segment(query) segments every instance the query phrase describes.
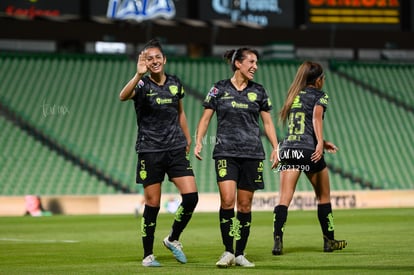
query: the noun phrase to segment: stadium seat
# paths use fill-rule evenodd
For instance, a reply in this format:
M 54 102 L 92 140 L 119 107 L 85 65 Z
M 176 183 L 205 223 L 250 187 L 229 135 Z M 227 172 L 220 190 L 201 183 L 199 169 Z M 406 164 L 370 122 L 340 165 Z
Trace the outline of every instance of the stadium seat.
M 134 148 L 137 131 L 133 102 L 120 102 L 117 94 L 136 70 L 136 61 L 121 56 L 69 55 L 46 54 L 42 55 L 0 54 L 2 82 L 0 89 L 0 101 L 32 126 L 41 131 L 49 138 L 79 158 L 85 160 L 132 190 L 143 192 L 135 183 L 136 154 Z M 363 178 L 362 182 L 371 182 L 375 188 L 392 189 L 410 189 L 414 187 L 412 170 L 410 164 L 414 151 L 410 139 L 413 135 L 414 114 L 396 105 L 326 68 L 327 81 L 324 89 L 330 97 L 324 128 L 326 139 L 334 142 L 341 150 L 335 155 L 326 155 L 327 163 L 338 169 L 331 170 L 333 190 L 360 190 L 366 187 L 357 182 L 353 182 L 351 178 Z M 0 116 L 1 134 L 0 144 L 3 151 L 0 159 L 1 173 L 0 189 L 2 194 L 13 195 L 23 195 L 27 192 L 38 192 L 42 194 L 112 194 L 118 192 L 39 142 L 5 118 Z M 232 75 L 230 66 L 220 59 L 200 59 L 170 58 L 166 68 L 167 72 L 179 76 L 187 90 L 183 101 L 192 138 L 203 110 L 202 101 L 214 82 Z M 413 96 L 411 92 L 413 67 L 402 65 L 361 66 L 357 64 L 342 64 L 338 69 L 379 89 L 383 88 L 398 100 L 403 100 L 413 105 Z M 280 141 L 285 136 L 284 127 L 277 124 L 277 113 L 283 103 L 286 93 L 299 65 L 300 61 L 283 61 L 267 60 L 260 62 L 255 80 L 266 88 L 274 106 L 272 113 Z M 214 117 L 205 138 L 203 162 L 197 160 L 190 154 L 200 192 L 217 193 L 214 165 L 211 156 L 214 145 L 216 122 Z M 265 191 L 277 191 L 279 187 L 278 175 L 269 169 L 265 169 Z M 298 190 L 308 191 L 313 190 L 303 175 L 298 184 Z M 171 183 L 163 184 L 163 192 L 175 193 L 176 189 Z M 266 153 L 270 152 L 268 141 L 263 137 Z M 23 169 L 15 163 L 23 164 L 31 169 Z

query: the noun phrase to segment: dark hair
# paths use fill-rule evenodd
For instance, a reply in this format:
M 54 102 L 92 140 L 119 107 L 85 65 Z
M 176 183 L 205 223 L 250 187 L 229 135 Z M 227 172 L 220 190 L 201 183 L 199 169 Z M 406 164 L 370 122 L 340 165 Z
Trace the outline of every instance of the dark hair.
M 226 51 L 223 56 L 226 61 L 230 64 L 233 72 L 236 71 L 235 61 L 238 60 L 236 61 L 242 62 L 245 58 L 245 54 L 248 53 L 252 53 L 256 55 L 257 59 L 259 59 L 259 55 L 258 51 L 252 48 L 246 47 L 241 47 L 243 48 L 234 49 Z
M 143 48 L 142 51 L 144 51 L 150 48 L 158 48 L 164 57 L 165 55 L 160 42 L 158 39 L 152 39 L 146 43 Z
M 293 102 L 296 97 L 302 89 L 309 85 L 314 85 L 317 79 L 324 75 L 322 64 L 310 61 L 304 61 L 298 68 L 294 79 L 291 84 L 289 89 L 283 106 L 279 114 L 279 122 L 286 124 L 289 113 Z
M 322 66 L 319 63 L 307 61 L 307 62 L 303 63 L 307 65 L 307 66 L 306 85 L 311 85 L 315 84 L 316 80 L 322 76 L 324 74 Z

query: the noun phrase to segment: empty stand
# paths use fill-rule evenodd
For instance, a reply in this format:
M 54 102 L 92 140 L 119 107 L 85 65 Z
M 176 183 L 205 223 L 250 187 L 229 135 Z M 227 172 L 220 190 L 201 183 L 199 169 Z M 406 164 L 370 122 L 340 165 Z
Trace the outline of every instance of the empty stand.
M 137 130 L 133 102 L 119 102 L 118 95 L 120 90 L 136 71 L 136 61 L 117 56 L 28 55 L 1 54 L 0 59 L 0 73 L 2 80 L 0 87 L 0 102 L 5 105 L 57 143 L 63 146 L 80 159 L 86 160 L 108 176 L 128 186 L 132 190 L 143 192 L 135 183 L 135 170 L 137 158 L 134 149 Z M 341 150 L 335 155 L 326 154 L 326 159 L 331 169 L 332 190 L 390 189 L 413 189 L 412 156 L 414 152 L 411 138 L 414 134 L 414 114 L 369 91 L 364 87 L 326 68 L 327 81 L 324 90 L 331 96 L 324 127 L 325 139 L 333 141 Z M 0 116 L 1 136 L 1 194 L 22 195 L 29 193 L 46 194 L 105 194 L 118 192 L 86 171 L 75 166 L 55 152 L 50 150 L 18 128 L 11 122 Z M 230 66 L 220 59 L 178 59 L 170 58 L 166 67 L 167 73 L 179 75 L 187 92 L 183 100 L 194 145 L 194 136 L 198 121 L 203 111 L 202 101 L 214 82 L 232 75 Z M 273 120 L 277 123 L 277 112 L 283 103 L 288 88 L 300 63 L 296 61 L 262 61 L 254 78 L 266 88 L 273 103 Z M 366 66 L 362 68 L 347 65 L 343 70 L 361 80 L 358 76 L 365 75 L 362 79 L 372 84 L 388 81 L 387 84 L 378 84 L 379 88 L 384 87 L 396 97 L 412 103 L 412 96 L 409 92 L 412 82 L 412 68 L 386 67 Z M 200 192 L 217 192 L 214 165 L 211 156 L 215 140 L 216 121 L 214 117 L 204 140 L 203 161 L 196 160 L 191 152 L 191 158 Z M 277 191 L 279 187 L 279 175 L 270 169 L 269 154 L 265 163 L 265 191 Z M 313 190 L 303 174 L 296 190 Z M 166 180 L 162 187 L 164 193 L 177 193 L 176 188 Z M 282 126 L 276 125 L 279 139 L 285 134 Z M 263 143 L 268 154 L 272 148 L 264 136 Z M 376 71 L 389 70 L 393 72 L 381 73 Z M 401 73 L 405 75 L 396 80 Z

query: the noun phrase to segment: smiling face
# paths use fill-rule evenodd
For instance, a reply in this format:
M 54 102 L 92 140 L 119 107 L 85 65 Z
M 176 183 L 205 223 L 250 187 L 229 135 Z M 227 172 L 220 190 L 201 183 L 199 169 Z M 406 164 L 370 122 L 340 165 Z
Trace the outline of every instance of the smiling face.
M 255 73 L 258 68 L 257 64 L 258 60 L 256 54 L 255 54 L 251 52 L 247 52 L 244 54 L 244 58 L 241 62 L 236 60 L 235 63 L 236 67 L 238 68 L 239 72 L 243 77 L 244 78 L 248 80 L 253 80 L 254 76 Z
M 147 48 L 145 51 L 146 55 L 146 63 L 147 67 L 151 74 L 162 74 L 164 71 L 164 65 L 166 62 L 166 58 L 158 47 L 151 47 L 151 48 Z

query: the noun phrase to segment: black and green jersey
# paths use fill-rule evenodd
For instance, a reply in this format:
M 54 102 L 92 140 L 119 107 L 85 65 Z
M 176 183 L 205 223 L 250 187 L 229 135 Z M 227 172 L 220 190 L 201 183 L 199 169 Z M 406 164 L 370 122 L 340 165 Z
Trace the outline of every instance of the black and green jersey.
M 213 153 L 213 158 L 222 157 L 236 157 L 247 158 L 264 159 L 265 155 L 260 137 L 259 128 L 259 116 L 261 111 L 269 111 L 272 109 L 271 102 L 263 86 L 254 82 L 250 81 L 247 86 L 243 91 L 237 91 L 228 78 L 215 83 L 209 92 L 203 104 L 205 108 L 213 109 L 216 113 L 217 119 L 217 127 L 216 142 Z
M 313 113 L 315 105 L 320 105 L 324 107 L 324 111 L 325 113 L 328 103 L 328 95 L 318 89 L 307 87 L 297 95 L 292 104 L 288 117 L 288 132 L 280 147 L 281 149 L 286 148 L 295 148 L 310 149 L 312 150 L 316 148 L 317 140 L 314 132 L 313 121 Z
M 178 120 L 178 108 L 179 100 L 184 97 L 184 89 L 180 81 L 176 76 L 171 75 L 167 75 L 165 84 L 160 86 L 150 80 L 149 76 L 143 77 L 138 83 L 135 89 L 134 103 L 135 107 L 138 130 L 136 145 L 136 152 L 157 152 L 173 150 L 186 147 L 187 142 Z

